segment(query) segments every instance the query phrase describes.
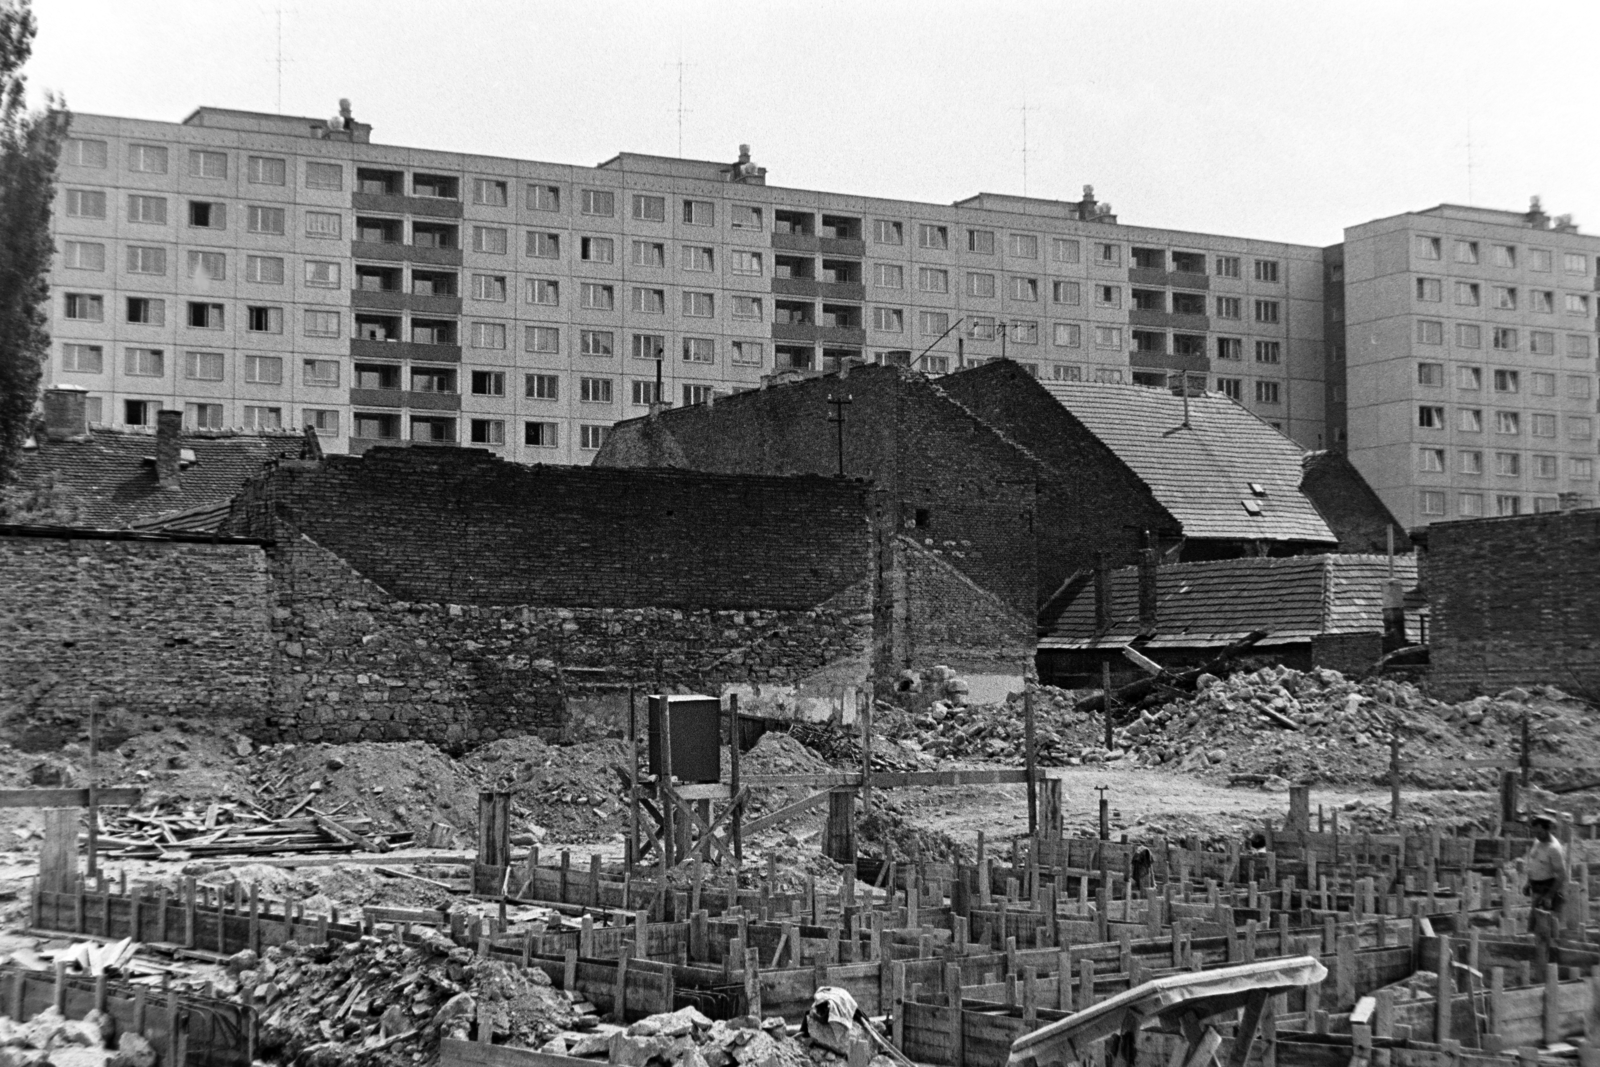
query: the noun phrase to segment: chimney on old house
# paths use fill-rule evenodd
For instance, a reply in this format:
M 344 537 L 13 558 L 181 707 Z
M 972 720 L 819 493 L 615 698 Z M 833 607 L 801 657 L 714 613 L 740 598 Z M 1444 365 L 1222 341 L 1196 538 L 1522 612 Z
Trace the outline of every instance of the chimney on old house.
M 163 409 L 157 413 L 157 422 L 155 464 L 158 486 L 164 489 L 178 489 L 180 484 L 181 438 L 183 412 Z
M 1156 549 L 1145 549 L 1140 552 L 1138 567 L 1138 599 L 1140 632 L 1147 634 L 1155 632 L 1158 625 L 1158 574 L 1159 558 Z
M 75 386 L 58 386 L 45 390 L 43 397 L 43 408 L 46 437 L 51 440 L 86 440 L 89 434 L 87 400 L 87 389 Z
M 1095 630 L 1097 634 L 1103 634 L 1109 631 L 1112 624 L 1113 613 L 1111 593 L 1110 571 L 1104 553 L 1096 553 L 1094 564 L 1094 584 Z

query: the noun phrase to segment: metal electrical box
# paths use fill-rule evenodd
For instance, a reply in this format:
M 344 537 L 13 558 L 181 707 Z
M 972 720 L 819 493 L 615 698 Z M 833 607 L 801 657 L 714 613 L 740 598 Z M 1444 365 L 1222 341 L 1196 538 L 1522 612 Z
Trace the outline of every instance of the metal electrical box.
M 666 697 L 672 747 L 672 775 L 682 783 L 718 783 L 721 779 L 720 741 L 722 710 L 719 698 L 699 695 L 675 695 Z M 660 733 L 661 695 L 649 697 L 649 773 L 658 777 L 662 772 L 662 749 Z

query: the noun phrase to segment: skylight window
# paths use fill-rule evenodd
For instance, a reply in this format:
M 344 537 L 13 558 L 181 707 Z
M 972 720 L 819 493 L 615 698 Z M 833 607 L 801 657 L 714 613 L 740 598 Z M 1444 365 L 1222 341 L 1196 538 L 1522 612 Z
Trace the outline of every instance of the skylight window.
M 1261 506 L 1256 500 L 1250 499 L 1246 499 L 1241 501 L 1244 508 L 1249 515 L 1256 517 L 1260 517 L 1263 513 Z
M 1267 496 L 1266 488 L 1260 483 L 1251 482 L 1247 484 L 1250 492 L 1257 497 L 1263 497 Z

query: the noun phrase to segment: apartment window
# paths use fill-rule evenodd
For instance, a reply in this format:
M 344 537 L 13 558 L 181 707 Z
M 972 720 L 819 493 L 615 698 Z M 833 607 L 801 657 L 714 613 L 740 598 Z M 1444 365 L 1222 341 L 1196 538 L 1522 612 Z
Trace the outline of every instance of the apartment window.
M 731 253 L 730 264 L 731 273 L 742 275 L 763 275 L 763 255 L 759 252 L 736 250 Z
M 1280 305 L 1278 300 L 1255 300 L 1254 305 L 1254 316 L 1257 323 L 1274 324 L 1279 322 L 1280 312 Z
M 187 325 L 193 328 L 220 330 L 224 328 L 224 305 L 216 303 L 198 302 L 188 302 L 187 307 Z
M 1445 508 L 1446 496 L 1444 492 L 1433 490 L 1420 491 L 1420 510 L 1423 515 L 1445 515 Z
M 1281 392 L 1280 383 L 1273 381 L 1258 380 L 1255 384 L 1255 399 L 1258 404 L 1279 404 Z
M 658 360 L 664 358 L 665 344 L 665 337 L 659 334 L 643 333 L 634 333 L 631 339 L 631 349 L 632 357 L 637 359 Z
M 212 381 L 220 381 L 224 379 L 226 362 L 224 354 L 220 352 L 196 351 L 185 351 L 184 356 L 184 377 L 189 380 Z
M 919 268 L 918 275 L 919 289 L 924 292 L 939 293 L 948 293 L 948 271 L 934 268 Z
M 683 245 L 680 251 L 680 262 L 683 269 L 698 272 L 710 272 L 714 270 L 714 262 L 713 251 L 710 247 L 690 245 Z
M 527 326 L 525 330 L 525 349 L 532 353 L 560 353 L 560 333 L 559 328 L 546 326 Z
M 665 307 L 665 291 L 661 289 L 638 287 L 634 287 L 631 291 L 631 309 L 636 312 L 646 314 L 663 314 Z
M 1457 240 L 1454 244 L 1455 261 L 1474 265 L 1479 262 L 1479 248 L 1478 243 L 1473 241 Z
M 1214 272 L 1217 276 L 1229 278 L 1240 278 L 1241 262 L 1238 256 L 1217 256 L 1214 262 Z
M 1496 369 L 1493 373 L 1493 387 L 1496 392 L 1507 393 L 1519 393 L 1520 381 L 1519 372 L 1514 370 Z
M 529 447 L 550 448 L 558 448 L 558 424 L 554 422 L 529 421 L 524 423 L 524 444 Z
M 108 162 L 107 142 L 95 139 L 67 138 L 62 147 L 61 162 L 67 165 L 96 169 L 106 169 Z
M 526 204 L 529 210 L 556 212 L 560 211 L 560 191 L 558 186 L 543 184 L 529 184 L 526 189 Z
M 1588 358 L 1590 354 L 1590 345 L 1588 336 L 1572 334 L 1567 336 L 1567 356 L 1571 358 Z
M 1431 320 L 1418 320 L 1417 325 L 1417 340 L 1419 344 L 1430 345 L 1443 345 L 1444 330 L 1442 322 Z
M 305 232 L 308 237 L 318 239 L 337 239 L 341 237 L 342 229 L 342 217 L 339 213 L 308 211 L 305 214 Z
M 155 420 L 155 414 L 159 406 L 158 402 L 141 400 L 124 400 L 124 420 L 127 425 L 136 426 L 153 425 Z
M 473 291 L 474 299 L 490 302 L 505 302 L 507 297 L 507 280 L 506 276 L 482 274 L 473 274 Z
M 500 180 L 479 178 L 473 180 L 473 203 L 481 205 L 499 207 L 508 206 L 508 185 L 506 181 Z
M 1051 238 L 1051 258 L 1053 262 L 1065 264 L 1079 264 L 1081 257 L 1080 240 L 1067 238 Z
M 993 341 L 996 336 L 996 323 L 994 318 L 989 316 L 969 316 L 967 320 L 968 326 L 968 334 L 975 339 Z
M 1590 377 L 1583 375 L 1568 375 L 1567 380 L 1567 387 L 1566 396 L 1573 398 L 1588 399 L 1591 395 L 1592 386 Z
M 1458 366 L 1458 387 L 1467 390 L 1480 390 L 1482 381 L 1482 370 L 1478 366 Z
M 1491 248 L 1491 260 L 1492 264 L 1499 267 L 1512 268 L 1516 266 L 1516 248 L 1508 245 L 1494 244 Z
M 1512 411 L 1496 411 L 1496 433 L 1506 435 L 1520 435 L 1520 414 Z
M 127 297 L 125 307 L 125 321 L 131 324 L 162 326 L 165 321 L 165 301 L 159 298 L 137 297 Z
M 1515 310 L 1518 306 L 1516 289 L 1511 287 L 1495 286 L 1492 290 L 1495 308 L 1503 310 Z
M 1592 460 L 1587 458 L 1569 458 L 1569 477 L 1576 480 L 1591 480 L 1594 476 L 1594 465 Z
M 278 334 L 283 333 L 282 308 L 267 306 L 247 306 L 246 325 L 247 332 Z
M 1015 343 L 1027 345 L 1036 345 L 1038 341 L 1038 323 L 1031 321 L 1013 321 L 1007 327 L 1010 331 L 1011 340 Z
M 281 285 L 285 279 L 285 264 L 283 258 L 279 257 L 248 255 L 246 259 L 246 281 L 258 284 Z
M 1255 353 L 1255 362 L 1266 364 L 1278 364 L 1281 360 L 1281 342 L 1273 341 L 1257 340 L 1254 347 Z
M 1417 379 L 1419 385 L 1429 387 L 1442 387 L 1444 383 L 1444 367 L 1443 363 L 1427 362 L 1420 362 L 1417 367 Z
M 875 268 L 875 286 L 882 288 L 903 289 L 903 269 L 900 265 L 886 264 L 877 264 Z
M 1592 428 L 1593 424 L 1592 419 L 1587 417 L 1567 416 L 1568 439 L 1577 440 L 1589 440 L 1593 434 Z
M 1010 295 L 1013 300 L 1028 302 L 1038 302 L 1038 280 L 1034 278 L 1013 276 L 1010 280 Z
M 164 350 L 141 347 L 130 347 L 125 350 L 124 373 L 133 376 L 160 377 L 164 375 Z
M 127 270 L 131 273 L 154 275 L 166 275 L 166 249 L 161 247 L 139 246 L 128 246 L 127 251 Z M 97 244 L 90 245 L 79 242 L 67 242 L 67 252 L 68 266 L 77 267 L 81 269 L 100 270 L 104 269 L 104 246 Z
M 1038 239 L 1036 235 L 1013 233 L 1009 235 L 1009 254 L 1015 258 L 1034 260 L 1038 258 Z
M 1516 351 L 1518 347 L 1517 332 L 1514 328 L 1494 327 L 1492 334 L 1492 346 L 1495 350 L 1504 351 Z
M 192 228 L 204 228 L 221 230 L 226 228 L 226 208 L 225 204 L 201 201 L 189 201 L 188 206 L 188 225 Z
M 1096 305 L 1101 307 L 1120 308 L 1122 289 L 1118 286 L 1098 284 L 1095 287 L 1095 299 Z
M 1536 355 L 1553 355 L 1555 351 L 1555 334 L 1545 331 L 1529 331 L 1529 351 Z
M 1457 347 L 1476 349 L 1481 347 L 1481 328 L 1474 324 L 1456 324 L 1456 343 Z
M 305 285 L 314 287 L 338 288 L 342 285 L 341 278 L 342 272 L 340 263 L 324 261 L 306 261 L 305 266 Z
M 1074 348 L 1081 348 L 1081 325 L 1069 323 L 1054 323 L 1053 328 L 1053 342 L 1056 346 Z
M 1276 283 L 1280 281 L 1280 261 L 1257 259 L 1254 262 L 1254 278 L 1257 282 Z
M 471 328 L 471 346 L 478 349 L 503 350 L 507 348 L 507 327 L 504 323 L 473 322 Z
M 338 360 L 318 359 L 304 359 L 302 365 L 302 384 L 306 386 L 319 387 L 335 387 L 339 385 L 340 375 L 340 364 Z
M 168 151 L 166 147 L 140 144 L 131 144 L 128 150 L 129 170 L 134 172 L 164 174 L 168 173 Z
M 1532 311 L 1540 313 L 1554 313 L 1554 299 L 1555 295 L 1553 291 L 1532 289 L 1529 293 Z
M 613 356 L 614 336 L 611 331 L 589 330 L 580 330 L 580 354 L 585 356 L 604 357 Z
M 1511 477 L 1520 476 L 1520 454 L 1512 452 L 1495 452 L 1495 472 L 1498 476 Z
M 736 365 L 762 366 L 764 362 L 764 347 L 761 342 L 746 340 L 736 340 L 731 342 L 731 362 Z
M 972 253 L 985 254 L 993 254 L 995 246 L 995 236 L 993 230 L 967 229 L 967 250 Z
M 1474 493 L 1460 493 L 1458 497 L 1458 510 L 1460 515 L 1464 517 L 1476 517 L 1483 515 L 1483 499 L 1482 494 Z
M 248 406 L 243 407 L 245 428 L 256 431 L 280 431 L 282 427 L 282 408 L 274 406 Z
M 583 283 L 580 287 L 580 299 L 582 307 L 589 309 L 610 311 L 614 309 L 614 288 L 609 285 L 594 283 Z
M 343 168 L 341 164 L 309 161 L 305 164 L 305 188 L 329 191 L 338 191 L 343 189 Z
M 699 226 L 711 226 L 715 224 L 715 207 L 714 202 L 689 199 L 684 199 L 683 204 L 683 222 L 688 225 Z
M 1081 295 L 1080 283 L 1073 281 L 1056 280 L 1052 282 L 1052 303 L 1075 306 L 1080 305 Z
M 321 435 L 338 436 L 340 427 L 340 419 L 338 410 L 302 408 L 302 422 Z
M 1443 449 L 1423 448 L 1418 451 L 1418 470 L 1425 473 L 1442 473 L 1444 468 L 1445 453 Z
M 223 404 L 185 403 L 183 423 L 186 429 L 199 430 L 219 430 L 223 428 L 224 414 Z
M 921 311 L 918 315 L 918 321 L 919 333 L 924 336 L 941 336 L 949 330 L 949 315 L 943 312 Z
M 948 248 L 948 228 L 941 225 L 919 224 L 919 247 L 926 249 L 943 250 Z
M 1546 249 L 1529 249 L 1528 254 L 1528 261 L 1529 269 L 1536 272 L 1551 272 L 1553 268 L 1553 255 L 1551 251 Z
M 63 344 L 62 349 L 62 369 L 67 372 L 86 373 L 101 373 L 103 369 L 103 347 L 98 345 L 74 344 Z
M 1418 428 L 1433 429 L 1445 429 L 1445 414 L 1443 406 L 1427 405 L 1418 405 Z
M 1438 302 L 1442 300 L 1442 283 L 1440 279 L 1423 277 L 1416 279 L 1416 300 L 1423 302 Z
M 1471 433 L 1482 432 L 1482 409 L 1463 408 L 1458 411 L 1458 424 L 1460 431 Z
M 1215 300 L 1216 314 L 1218 318 L 1237 320 L 1242 318 L 1242 302 L 1240 297 L 1218 296 Z
M 994 298 L 996 290 L 995 275 L 987 273 L 969 272 L 967 276 L 967 294 L 972 297 L 979 298 Z
M 383 364 L 356 364 L 354 370 L 354 387 L 358 389 L 375 390 L 394 390 L 400 387 L 400 370 L 398 366 Z
M 613 379 L 607 378 L 582 377 L 580 381 L 580 401 L 586 403 L 602 403 L 609 404 L 613 402 Z
M 903 225 L 900 221 L 879 219 L 874 221 L 874 239 L 876 243 L 899 246 L 904 244 L 904 232 Z
M 66 216 L 73 217 L 101 219 L 106 218 L 106 196 L 103 191 L 68 189 L 65 194 Z
M 480 226 L 473 226 L 473 250 L 480 253 L 493 254 L 505 254 L 508 246 L 508 232 L 505 228 Z M 604 262 L 610 262 L 608 257 Z
M 1460 473 L 1468 475 L 1481 475 L 1483 471 L 1482 452 L 1474 450 L 1464 450 L 1459 453 L 1459 467 Z
M 537 231 L 529 231 L 526 235 L 526 255 L 531 258 L 537 258 L 556 259 L 560 257 L 560 235 L 556 233 Z
M 1569 293 L 1565 295 L 1564 301 L 1565 311 L 1569 314 L 1585 316 L 1589 315 L 1589 299 L 1586 295 Z
M 1416 235 L 1413 242 L 1414 253 L 1417 258 L 1427 260 L 1438 260 L 1442 258 L 1441 238 L 1421 235 Z
M 683 291 L 682 311 L 685 316 L 694 317 L 714 317 L 714 296 L 711 292 L 689 291 Z
M 128 198 L 128 217 L 130 222 L 165 225 L 167 221 L 167 202 L 164 197 L 130 194 Z
M 249 156 L 247 160 L 247 179 L 250 183 L 281 186 L 286 185 L 286 162 L 283 158 L 259 156 Z
M 732 298 L 732 318 L 737 320 L 758 321 L 763 320 L 762 300 L 758 297 L 735 295 Z
M 1455 286 L 1455 301 L 1457 305 L 1477 307 L 1481 302 L 1481 293 L 1480 286 L 1476 283 L 1457 282 Z
M 1095 331 L 1095 344 L 1098 349 L 1121 350 L 1123 346 L 1121 327 L 1114 327 L 1096 326 Z
M 732 205 L 731 210 L 730 226 L 734 229 L 738 229 L 760 231 L 764 229 L 762 208 L 748 205 Z
M 710 338 L 684 337 L 682 347 L 682 355 L 683 361 L 688 362 L 709 364 L 714 362 L 715 354 L 715 340 Z
M 664 222 L 666 213 L 665 197 L 652 195 L 636 194 L 632 198 L 632 217 L 636 220 L 652 222 Z
M 714 396 L 713 386 L 701 384 L 686 384 L 682 386 L 683 405 L 687 407 L 709 403 Z
M 1236 402 L 1241 401 L 1243 380 L 1239 378 L 1218 377 L 1216 381 L 1217 390 L 1230 399 Z
M 615 213 L 614 196 L 613 192 L 591 189 L 585 189 L 581 191 L 580 210 L 582 214 L 586 215 L 612 217 Z
M 1216 351 L 1218 360 L 1226 360 L 1237 361 L 1242 359 L 1242 338 L 1218 337 Z
M 1534 478 L 1545 479 L 1556 479 L 1559 475 L 1559 466 L 1558 457 L 1551 455 L 1537 454 L 1532 456 L 1533 468 L 1532 473 Z
M 283 208 L 249 205 L 247 211 L 247 228 L 250 233 L 273 235 L 283 235 L 285 231 L 285 212 Z
M 303 313 L 303 330 L 305 335 L 309 337 L 336 338 L 340 336 L 341 328 L 340 322 L 341 316 L 339 311 L 329 310 L 306 309 Z
M 525 379 L 525 396 L 532 399 L 552 401 L 560 400 L 560 380 L 558 375 L 552 374 L 526 374 Z
M 1122 251 L 1121 246 L 1113 243 L 1097 242 L 1095 246 L 1095 262 L 1101 266 L 1108 267 L 1119 267 L 1122 262 Z
M 258 384 L 277 385 L 282 384 L 282 357 L 251 354 L 245 354 L 244 359 L 245 380 L 250 383 Z
M 453 394 L 457 392 L 456 385 L 456 371 L 448 369 L 412 366 L 410 378 L 410 391 L 417 392 Z
M 1563 269 L 1565 273 L 1585 275 L 1588 273 L 1588 258 L 1585 254 L 1568 252 L 1563 254 Z
M 579 238 L 579 260 L 600 263 L 612 263 L 614 259 L 614 241 L 610 238 L 585 236 Z
M 474 444 L 501 445 L 505 444 L 504 435 L 504 424 L 503 420 L 481 419 L 470 419 L 469 424 L 469 441 Z
M 66 293 L 64 299 L 64 318 L 73 320 L 98 322 L 103 321 L 103 296 L 95 294 Z

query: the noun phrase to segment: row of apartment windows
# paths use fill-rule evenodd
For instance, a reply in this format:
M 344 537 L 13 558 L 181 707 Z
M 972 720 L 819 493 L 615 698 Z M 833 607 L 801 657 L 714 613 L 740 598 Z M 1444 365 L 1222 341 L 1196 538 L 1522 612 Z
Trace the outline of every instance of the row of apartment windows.
M 1532 288 L 1524 289 L 1514 286 L 1490 285 L 1489 290 L 1489 306 L 1495 309 L 1512 311 L 1524 309 L 1539 313 L 1554 314 L 1557 304 L 1557 293 L 1553 290 Z M 1454 281 L 1453 286 L 1454 303 L 1459 306 L 1472 307 L 1483 306 L 1483 286 L 1476 282 Z M 1416 298 L 1419 302 L 1432 303 L 1443 302 L 1444 279 L 1429 277 L 1420 277 L 1416 279 Z M 1588 316 L 1592 310 L 1589 295 L 1579 293 L 1561 293 L 1563 310 L 1569 315 Z
M 1525 513 L 1523 496 L 1515 494 L 1494 494 L 1488 497 L 1488 502 L 1493 508 L 1493 515 L 1500 517 L 1514 516 Z M 1447 494 L 1440 490 L 1424 490 L 1419 493 L 1418 501 L 1419 511 L 1426 516 L 1443 516 L 1447 514 Z M 1463 492 L 1457 494 L 1457 515 L 1463 518 L 1483 517 L 1485 513 L 1486 497 L 1483 493 Z M 1548 512 L 1560 510 L 1560 497 L 1546 495 L 1532 497 L 1533 512 Z
M 1493 471 L 1499 477 L 1521 477 L 1526 469 L 1533 477 L 1541 479 L 1557 479 L 1560 475 L 1560 457 L 1553 454 L 1532 454 L 1525 465 L 1523 454 L 1516 452 L 1499 451 L 1493 453 Z M 1425 473 L 1446 473 L 1447 451 L 1441 448 L 1421 448 L 1418 453 L 1418 471 Z M 1477 450 L 1457 450 L 1456 472 L 1465 475 L 1481 475 L 1485 473 L 1485 454 Z M 1587 457 L 1568 457 L 1567 474 L 1570 479 L 1588 481 L 1594 478 L 1594 460 Z
M 1525 416 L 1523 412 L 1508 410 L 1494 410 L 1493 415 L 1494 433 L 1507 436 L 1516 436 L 1522 433 Z M 1419 429 L 1444 430 L 1448 428 L 1447 412 L 1443 405 L 1418 405 L 1417 425 Z M 1550 413 L 1533 413 L 1526 415 L 1526 423 L 1532 437 L 1556 438 L 1558 415 Z M 1457 412 L 1457 427 L 1460 432 L 1479 433 L 1483 431 L 1485 422 L 1485 411 L 1478 408 L 1459 408 Z M 1567 438 L 1574 440 L 1591 440 L 1594 434 L 1593 419 L 1588 416 L 1566 415 Z
M 394 413 L 358 412 L 353 417 L 352 439 L 381 442 L 402 441 L 402 416 Z M 457 437 L 456 419 L 450 417 L 410 415 L 407 439 L 417 443 L 454 443 Z M 474 418 L 467 420 L 467 443 L 475 445 L 502 446 L 506 444 L 507 422 L 500 419 Z M 552 421 L 524 421 L 523 426 L 523 444 L 528 447 L 554 449 L 560 446 L 560 424 Z M 585 451 L 596 451 L 602 446 L 609 429 L 605 424 L 580 423 L 578 427 L 578 449 Z
M 62 265 L 70 270 L 104 271 L 107 263 L 106 248 L 102 243 L 67 240 L 62 244 Z M 125 263 L 127 273 L 166 276 L 168 267 L 168 249 L 163 246 L 127 245 Z M 280 285 L 286 281 L 286 258 L 279 256 L 248 254 L 244 258 L 244 280 L 253 284 Z M 225 281 L 227 277 L 227 253 L 189 250 L 186 257 L 188 277 L 196 282 Z M 336 261 L 305 260 L 302 279 L 307 286 L 322 288 L 340 288 L 342 284 L 342 264 Z
M 238 358 L 239 374 L 242 381 L 254 384 L 282 385 L 289 360 L 280 355 L 245 353 Z M 229 357 L 224 353 L 216 351 L 187 350 L 182 353 L 182 378 L 196 381 L 224 381 Z M 165 377 L 167 370 L 167 354 L 164 349 L 140 346 L 124 348 L 123 373 L 130 376 L 145 377 Z M 63 372 L 97 374 L 105 370 L 105 347 L 100 345 L 69 343 L 62 345 L 61 368 Z M 302 385 L 319 387 L 337 387 L 340 383 L 340 364 L 339 360 L 307 358 L 302 360 Z
M 1254 402 L 1259 405 L 1279 405 L 1282 401 L 1282 383 L 1274 380 L 1255 380 L 1253 391 Z M 1217 377 L 1216 382 L 1216 390 L 1236 402 L 1243 403 L 1245 382 L 1243 378 L 1229 377 Z
M 69 188 L 64 191 L 64 215 L 69 218 L 105 220 L 108 214 L 107 195 L 103 190 Z M 169 221 L 168 198 L 164 196 L 130 193 L 126 199 L 125 220 L 130 223 L 165 226 Z M 272 236 L 286 236 L 288 231 L 288 209 L 266 205 L 245 205 L 246 230 L 251 233 Z M 217 201 L 187 201 L 186 220 L 189 228 L 221 231 L 227 229 L 228 205 Z M 305 209 L 302 213 L 304 235 L 314 238 L 339 239 L 342 234 L 342 212 Z
M 194 402 L 183 404 L 184 424 L 188 429 L 205 430 L 225 430 L 225 405 L 217 403 Z M 284 430 L 284 408 L 276 405 L 243 405 L 241 428 L 258 432 Z M 132 427 L 155 426 L 158 411 L 167 405 L 161 400 L 127 399 L 122 402 L 123 424 Z M 335 435 L 339 433 L 340 419 L 338 410 L 303 408 L 301 424 L 315 428 L 319 434 Z M 101 425 L 103 418 L 102 397 L 88 396 L 85 401 L 90 424 Z
M 1515 327 L 1490 327 L 1488 331 L 1489 347 L 1496 351 L 1515 352 L 1521 350 L 1523 334 Z M 1455 323 L 1453 333 L 1454 345 L 1459 348 L 1478 349 L 1483 347 L 1485 331 L 1481 325 L 1470 323 Z M 1416 329 L 1416 342 L 1421 345 L 1444 345 L 1446 336 L 1446 324 L 1439 320 L 1418 319 Z M 1555 355 L 1557 348 L 1557 337 L 1554 331 L 1528 330 L 1526 334 L 1527 352 L 1537 355 Z M 1591 352 L 1591 338 L 1585 334 L 1566 334 L 1564 345 L 1566 355 L 1573 358 L 1588 358 Z
M 157 297 L 129 296 L 123 299 L 124 322 L 137 325 L 166 326 L 166 299 Z M 96 323 L 105 321 L 105 297 L 101 294 L 67 292 L 63 298 L 63 319 Z M 308 337 L 338 339 L 342 334 L 342 312 L 334 309 L 301 308 L 302 334 Z M 226 305 L 217 302 L 185 301 L 183 323 L 190 328 L 220 330 L 226 329 L 227 317 Z M 245 332 L 267 334 L 284 334 L 284 307 L 247 304 L 244 309 Z
M 1424 361 L 1417 364 L 1417 382 L 1421 387 L 1442 388 L 1446 385 L 1446 369 L 1443 363 Z M 1495 368 L 1490 374 L 1494 392 L 1514 394 L 1520 392 L 1524 373 L 1517 370 Z M 1557 376 L 1553 372 L 1526 371 L 1531 396 L 1556 396 Z M 1483 388 L 1483 368 L 1475 365 L 1458 365 L 1456 369 L 1456 384 L 1459 389 L 1476 391 Z M 1591 396 L 1592 380 L 1590 376 L 1568 374 L 1566 378 L 1568 397 L 1586 399 Z
M 107 169 L 109 162 L 108 143 L 103 140 L 84 138 L 69 138 L 63 146 L 61 161 L 65 165 L 93 169 Z M 166 146 L 133 142 L 127 146 L 127 170 L 137 173 L 168 174 L 170 169 L 172 150 Z M 287 158 L 252 154 L 245 158 L 245 176 L 248 183 L 283 187 L 287 182 Z M 206 179 L 227 179 L 230 171 L 230 156 L 226 151 L 190 149 L 187 156 L 189 177 Z M 305 175 L 306 188 L 338 190 L 343 188 L 343 165 L 336 163 L 307 161 Z
M 1487 260 L 1484 258 L 1483 243 L 1476 240 L 1455 239 L 1451 241 L 1452 258 L 1457 263 L 1476 265 L 1486 262 L 1492 266 L 1515 269 L 1519 264 L 1519 251 L 1516 245 L 1488 242 Z M 1414 254 L 1421 260 L 1439 261 L 1443 259 L 1445 239 L 1437 236 L 1415 235 L 1413 241 Z M 1550 249 L 1527 248 L 1523 261 L 1528 269 L 1537 272 L 1553 272 L 1556 254 Z M 1583 253 L 1565 252 L 1561 254 L 1562 272 L 1570 274 L 1585 275 L 1589 273 L 1589 257 Z

